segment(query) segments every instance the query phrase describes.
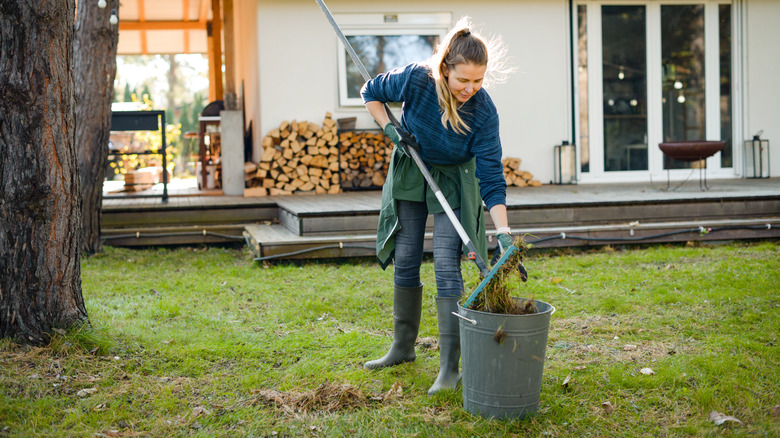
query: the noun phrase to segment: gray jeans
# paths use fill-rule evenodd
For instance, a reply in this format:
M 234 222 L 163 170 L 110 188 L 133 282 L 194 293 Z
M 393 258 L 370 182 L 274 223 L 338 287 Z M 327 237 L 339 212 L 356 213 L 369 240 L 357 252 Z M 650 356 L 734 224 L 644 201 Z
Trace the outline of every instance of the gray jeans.
M 423 256 L 425 227 L 428 214 L 427 203 L 398 200 L 397 205 L 397 210 L 400 228 L 395 237 L 394 276 L 394 285 L 402 287 L 417 287 L 421 284 L 420 279 L 420 268 Z M 434 214 L 433 247 L 434 263 L 437 291 L 438 297 L 460 297 L 463 293 L 463 282 L 460 265 L 462 252 L 462 243 L 456 230 L 444 212 Z M 460 218 L 460 209 L 455 209 L 455 215 Z

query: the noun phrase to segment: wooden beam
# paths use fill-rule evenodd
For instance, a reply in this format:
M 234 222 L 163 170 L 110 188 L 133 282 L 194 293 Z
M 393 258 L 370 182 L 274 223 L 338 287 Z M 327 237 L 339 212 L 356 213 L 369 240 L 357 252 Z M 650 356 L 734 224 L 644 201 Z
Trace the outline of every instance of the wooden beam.
M 182 0 L 182 20 L 185 22 L 189 22 L 189 0 Z M 184 53 L 190 53 L 190 32 L 186 30 L 183 33 L 183 45 Z
M 148 53 L 147 35 L 145 30 L 141 30 L 140 34 L 141 44 L 141 53 L 146 56 Z M 138 16 L 139 14 L 138 21 L 141 22 L 145 22 L 145 15 L 144 0 L 138 0 Z
M 216 75 L 215 66 L 216 62 L 214 59 L 214 40 L 212 23 L 207 23 L 207 47 L 208 67 L 209 89 L 209 95 L 208 97 L 210 103 L 216 100 Z
M 208 13 L 210 2 L 210 0 L 199 0 L 200 2 L 199 14 L 198 21 L 204 24 L 208 21 Z
M 206 23 L 201 23 L 198 21 L 121 21 L 119 24 L 119 30 L 145 31 L 150 30 L 206 30 Z
M 212 0 L 212 32 L 213 56 L 210 69 L 213 69 L 214 74 L 215 100 L 224 100 L 222 62 L 222 25 L 221 0 Z

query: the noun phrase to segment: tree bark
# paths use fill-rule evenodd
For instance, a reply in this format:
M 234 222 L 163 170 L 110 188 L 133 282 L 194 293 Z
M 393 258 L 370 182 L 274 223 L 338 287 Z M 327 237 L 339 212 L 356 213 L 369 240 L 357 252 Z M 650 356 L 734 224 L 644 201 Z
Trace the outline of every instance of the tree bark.
M 102 192 L 106 171 L 111 120 L 111 104 L 114 98 L 114 81 L 116 74 L 116 58 L 118 39 L 118 25 L 109 24 L 111 7 L 99 8 L 96 1 L 80 1 L 78 5 L 74 44 L 74 60 L 73 65 L 76 102 L 75 111 L 76 131 L 75 135 L 78 155 L 82 200 L 82 250 L 90 255 L 102 251 L 101 228 L 101 211 L 103 196 Z
M 0 149 L 0 337 L 10 337 L 26 343 L 42 344 L 47 342 L 54 329 L 65 329 L 88 320 L 81 292 L 80 251 L 80 188 L 74 143 L 74 109 L 73 78 L 71 74 L 75 7 L 73 1 L 47 0 L 24 2 L 1 0 L 0 6 Z

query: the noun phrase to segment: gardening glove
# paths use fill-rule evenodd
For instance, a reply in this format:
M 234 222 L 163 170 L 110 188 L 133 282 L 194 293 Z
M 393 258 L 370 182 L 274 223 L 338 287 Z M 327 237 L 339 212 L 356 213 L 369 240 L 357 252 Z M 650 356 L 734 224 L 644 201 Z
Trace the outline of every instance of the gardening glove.
M 496 237 L 497 237 L 497 247 L 495 251 L 491 264 L 494 265 L 497 263 L 501 256 L 509 247 L 513 245 L 513 240 L 511 235 L 507 233 L 498 233 Z M 522 262 L 523 261 L 518 261 L 518 265 L 517 267 L 520 277 L 523 282 L 527 281 L 528 276 L 527 271 Z
M 392 141 L 394 145 L 399 145 L 401 139 L 400 134 L 397 129 L 392 122 L 388 122 L 383 129 L 384 134 Z
M 399 131 L 392 122 L 388 122 L 383 128 L 383 132 L 404 155 L 410 156 L 407 148 L 412 147 L 417 148 L 416 140 L 413 135 L 404 131 Z

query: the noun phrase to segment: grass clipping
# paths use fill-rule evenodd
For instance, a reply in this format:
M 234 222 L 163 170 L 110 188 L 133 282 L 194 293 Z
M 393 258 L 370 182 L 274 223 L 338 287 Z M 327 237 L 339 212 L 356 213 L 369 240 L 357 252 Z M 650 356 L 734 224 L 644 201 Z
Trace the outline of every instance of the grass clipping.
M 509 282 L 514 277 L 520 277 L 518 267 L 523 261 L 529 247 L 523 240 L 522 236 L 518 236 L 513 243 L 517 249 L 498 270 L 494 276 L 477 297 L 472 304 L 471 309 L 489 313 L 523 315 L 537 313 L 537 309 L 533 299 L 519 299 L 512 297 L 508 286 L 513 282 Z
M 338 384 L 326 381 L 314 390 L 306 392 L 284 392 L 268 389 L 253 391 L 257 396 L 258 401 L 274 406 L 289 414 L 322 411 L 330 413 L 346 409 L 353 409 L 369 405 L 372 401 L 383 400 L 384 396 L 372 399 L 363 394 L 358 388 L 348 384 Z

